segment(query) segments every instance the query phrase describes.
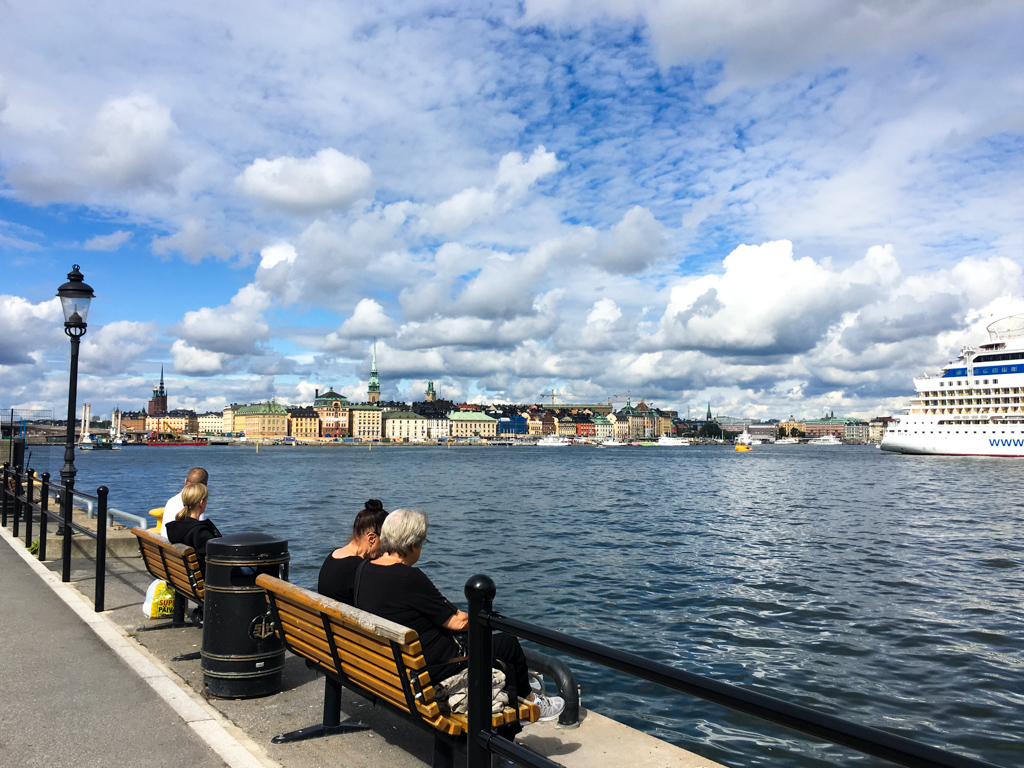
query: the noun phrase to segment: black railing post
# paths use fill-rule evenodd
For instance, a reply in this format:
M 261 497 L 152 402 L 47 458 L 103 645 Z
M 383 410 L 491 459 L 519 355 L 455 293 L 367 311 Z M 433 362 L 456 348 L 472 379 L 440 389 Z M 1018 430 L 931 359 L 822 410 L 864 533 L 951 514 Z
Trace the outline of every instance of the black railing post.
M 33 513 L 34 483 L 31 469 L 26 469 L 26 494 L 27 502 L 25 506 L 26 513 L 25 526 L 25 545 L 27 549 L 31 547 L 33 527 Z
M 22 471 L 22 466 L 16 466 L 14 477 L 14 494 L 13 517 L 13 535 L 15 539 L 20 538 L 20 521 L 21 503 L 20 499 L 22 491 L 21 473 Z
M 94 608 L 96 612 L 104 611 L 105 591 L 105 572 L 107 525 L 108 521 L 107 504 L 109 489 L 105 486 L 100 486 L 97 490 L 97 508 L 96 573 Z
M 61 497 L 63 533 L 62 550 L 62 582 L 69 582 L 71 578 L 72 531 L 74 486 L 74 475 L 63 477 L 63 485 Z
M 48 512 L 50 480 L 50 474 L 45 472 L 42 476 L 42 481 L 40 497 L 40 527 L 38 557 L 40 561 L 46 560 L 46 545 L 48 533 Z
M 9 463 L 5 461 L 3 465 L 2 478 L 3 484 L 0 490 L 0 507 L 2 507 L 2 519 L 0 522 L 5 528 L 7 526 L 8 516 L 8 487 Z
M 487 744 L 491 735 L 491 683 L 492 645 L 491 628 L 485 624 L 491 611 L 496 591 L 495 583 L 487 576 L 479 574 L 468 579 L 464 590 L 468 601 L 468 711 L 467 768 L 487 768 L 490 764 L 490 750 Z

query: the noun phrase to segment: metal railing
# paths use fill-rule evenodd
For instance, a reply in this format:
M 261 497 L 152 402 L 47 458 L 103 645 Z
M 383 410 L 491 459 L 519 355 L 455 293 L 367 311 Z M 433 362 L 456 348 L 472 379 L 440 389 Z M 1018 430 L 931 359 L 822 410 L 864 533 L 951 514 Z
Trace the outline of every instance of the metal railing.
M 626 652 L 523 621 L 507 618 L 492 610 L 496 589 L 494 582 L 485 575 L 475 575 L 466 582 L 465 591 L 469 606 L 468 645 L 468 767 L 475 768 L 490 766 L 491 754 L 497 754 L 529 768 L 558 768 L 556 764 L 497 734 L 491 727 L 491 635 L 493 630 L 502 631 L 595 663 L 809 735 L 911 768 L 998 768 L 994 764 L 933 747 L 871 727 L 865 726 L 741 687 L 684 671 Z
M 49 472 L 38 477 L 30 470 L 22 473 L 22 467 L 12 467 L 5 462 L 2 469 L 2 488 L 0 492 L 0 503 L 3 527 L 12 518 L 12 533 L 15 538 L 22 538 L 21 523 L 24 523 L 25 548 L 32 549 L 36 512 L 39 524 L 37 557 L 41 561 L 47 559 L 47 544 L 50 519 L 58 523 L 57 534 L 63 537 L 62 556 L 62 581 L 69 582 L 71 571 L 72 534 L 78 532 L 96 541 L 94 606 L 96 612 L 103 612 L 105 600 L 106 538 L 110 517 L 107 506 L 108 488 L 100 485 L 95 497 L 74 490 L 68 504 L 62 504 L 65 488 L 59 484 L 50 482 Z M 74 503 L 76 499 L 95 503 L 98 513 L 96 532 L 73 521 Z M 51 491 L 56 502 L 56 512 L 50 510 Z M 61 509 L 66 510 L 66 518 L 59 513 Z

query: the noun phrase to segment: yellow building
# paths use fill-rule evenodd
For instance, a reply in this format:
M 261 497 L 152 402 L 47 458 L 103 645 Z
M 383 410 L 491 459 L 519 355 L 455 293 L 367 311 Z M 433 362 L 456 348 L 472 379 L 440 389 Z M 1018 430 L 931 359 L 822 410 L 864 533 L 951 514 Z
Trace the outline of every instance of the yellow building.
M 180 435 L 196 435 L 198 431 L 198 419 L 194 411 L 182 410 L 175 410 L 168 413 L 160 414 L 153 414 L 146 417 L 145 428 L 147 432 L 166 435 L 176 433 Z
M 312 409 L 319 415 L 321 423 L 319 429 L 320 435 L 333 438 L 351 435 L 350 420 L 350 404 L 347 398 L 334 391 L 330 386 L 324 394 L 317 391 Z
M 235 432 L 243 433 L 248 438 L 280 438 L 288 435 L 288 414 L 284 407 L 272 401 L 239 407 L 235 413 L 234 422 Z
M 476 437 L 485 438 L 496 438 L 498 421 L 480 412 L 462 411 L 456 411 L 449 414 L 451 437 L 456 439 Z
M 321 422 L 318 414 L 311 406 L 288 409 L 288 435 L 298 439 L 316 439 L 320 437 L 320 430 Z

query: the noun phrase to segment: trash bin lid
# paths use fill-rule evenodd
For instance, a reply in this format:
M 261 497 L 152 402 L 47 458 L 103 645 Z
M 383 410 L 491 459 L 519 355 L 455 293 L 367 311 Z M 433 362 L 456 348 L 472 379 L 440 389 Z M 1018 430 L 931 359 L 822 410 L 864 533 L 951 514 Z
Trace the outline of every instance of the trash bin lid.
M 270 535 L 258 532 L 241 532 L 209 540 L 207 544 L 207 552 L 208 558 L 219 558 L 224 559 L 243 558 L 247 559 L 263 557 L 278 557 L 288 553 L 288 541 L 280 539 Z

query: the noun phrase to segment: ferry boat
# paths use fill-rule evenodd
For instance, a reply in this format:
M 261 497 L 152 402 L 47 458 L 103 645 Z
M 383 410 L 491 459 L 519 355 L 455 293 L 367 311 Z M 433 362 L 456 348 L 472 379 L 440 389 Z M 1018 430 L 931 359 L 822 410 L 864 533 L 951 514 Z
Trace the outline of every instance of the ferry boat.
M 911 400 L 909 409 L 892 422 L 884 435 L 880 446 L 881 450 L 911 454 L 963 455 L 1013 457 L 1024 457 L 1024 314 L 1016 314 L 996 321 L 987 326 L 988 340 L 977 347 L 964 347 L 956 360 L 948 364 L 938 372 L 913 379 L 917 393 Z
M 656 444 L 661 447 L 688 446 L 690 445 L 690 441 L 686 438 L 676 436 L 662 435 L 659 439 Z
M 821 436 L 809 439 L 806 441 L 808 445 L 843 445 L 842 440 L 830 434 L 826 434 Z
M 554 435 L 548 435 L 543 437 L 537 442 L 537 446 L 544 447 L 562 447 L 570 445 L 570 441 L 565 437 Z
M 791 437 L 786 437 L 775 440 L 774 445 L 795 445 L 800 443 L 799 439 Z
M 749 446 L 758 445 L 762 442 L 750 435 L 748 431 L 745 428 L 744 431 L 735 437 L 734 444 L 738 445 Z
M 621 441 L 615 438 L 609 438 L 602 441 L 600 445 L 604 447 L 626 447 L 630 445 L 630 443 Z

